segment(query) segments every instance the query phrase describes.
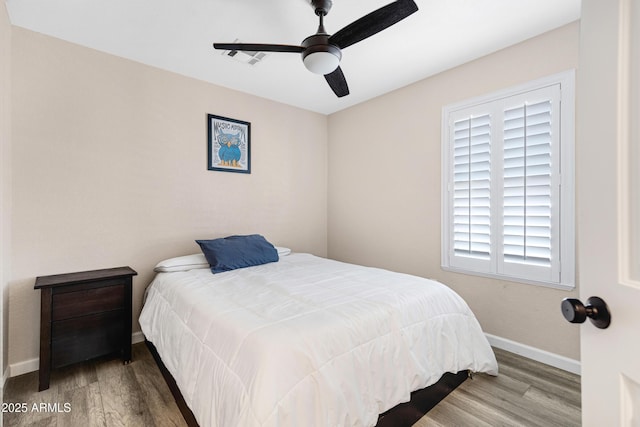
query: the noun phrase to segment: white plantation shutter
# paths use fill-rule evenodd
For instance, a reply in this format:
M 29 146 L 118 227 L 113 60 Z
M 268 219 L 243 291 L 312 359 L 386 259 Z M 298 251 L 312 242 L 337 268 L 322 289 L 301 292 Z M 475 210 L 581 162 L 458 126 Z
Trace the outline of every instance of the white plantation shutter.
M 530 86 L 443 109 L 443 268 L 452 270 L 568 289 L 573 287 L 574 274 L 573 183 L 573 73 L 556 76 L 553 84 L 546 80 L 536 87 L 535 83 Z M 563 104 L 563 93 L 570 99 Z
M 551 136 L 552 120 L 551 101 L 547 100 L 533 105 L 526 105 L 505 111 L 504 116 L 504 187 L 503 210 L 503 249 L 505 261 L 547 266 L 551 266 L 552 202 L 552 163 Z
M 454 123 L 454 173 L 453 184 L 454 188 L 453 203 L 454 250 L 457 255 L 478 257 L 484 259 L 489 259 L 491 241 L 490 234 L 490 176 L 491 172 L 490 121 L 490 115 L 485 115 L 478 117 L 469 117 Z

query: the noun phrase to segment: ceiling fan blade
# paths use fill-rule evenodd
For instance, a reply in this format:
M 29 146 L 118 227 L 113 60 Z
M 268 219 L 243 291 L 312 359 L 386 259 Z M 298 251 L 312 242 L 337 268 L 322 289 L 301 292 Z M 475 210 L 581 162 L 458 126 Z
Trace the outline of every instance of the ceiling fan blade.
M 412 0 L 399 0 L 382 7 L 357 20 L 340 30 L 329 38 L 329 43 L 333 44 L 343 49 L 367 38 L 395 24 L 404 19 L 418 10 L 416 3 Z
M 331 88 L 337 97 L 343 97 L 349 94 L 348 86 L 344 75 L 340 67 L 339 67 L 331 73 L 326 75 L 325 74 L 325 78 Z
M 213 46 L 216 49 L 225 50 L 252 51 L 275 52 L 285 52 L 300 53 L 305 49 L 300 46 L 289 45 L 269 44 L 236 43 L 214 43 Z

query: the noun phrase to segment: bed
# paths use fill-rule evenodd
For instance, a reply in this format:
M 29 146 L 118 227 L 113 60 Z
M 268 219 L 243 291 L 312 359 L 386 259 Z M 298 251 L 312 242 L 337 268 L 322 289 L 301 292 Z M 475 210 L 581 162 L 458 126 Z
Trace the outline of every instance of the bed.
M 215 272 L 209 255 L 200 254 L 168 260 L 156 267 L 157 274 L 148 289 L 139 321 L 145 338 L 153 344 L 198 424 L 203 427 L 256 426 L 375 426 L 380 414 L 409 399 L 412 392 L 434 384 L 447 372 L 454 373 L 467 370 L 497 375 L 497 364 L 493 353 L 474 315 L 461 297 L 442 283 L 410 275 L 335 261 L 304 253 L 290 253 L 281 248 L 274 261 Z

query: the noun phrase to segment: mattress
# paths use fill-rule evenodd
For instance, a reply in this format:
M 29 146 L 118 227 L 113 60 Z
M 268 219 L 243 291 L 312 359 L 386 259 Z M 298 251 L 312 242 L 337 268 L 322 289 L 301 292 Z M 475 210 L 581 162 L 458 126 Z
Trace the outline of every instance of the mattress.
M 497 362 L 477 320 L 463 299 L 447 286 L 424 278 L 325 259 L 308 254 L 294 253 L 272 263 L 215 274 L 206 268 L 182 272 L 159 273 L 150 285 L 139 321 L 145 337 L 153 343 L 200 425 L 221 427 L 240 426 L 373 426 L 382 412 L 410 399 L 410 392 L 434 384 L 445 373 L 466 370 L 497 375 Z

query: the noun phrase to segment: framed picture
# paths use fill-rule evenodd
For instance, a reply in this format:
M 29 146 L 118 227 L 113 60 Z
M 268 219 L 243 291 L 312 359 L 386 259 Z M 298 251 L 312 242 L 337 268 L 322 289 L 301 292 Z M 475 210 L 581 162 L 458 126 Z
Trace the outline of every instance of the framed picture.
M 208 170 L 244 173 L 250 173 L 250 123 L 239 120 L 208 114 Z

